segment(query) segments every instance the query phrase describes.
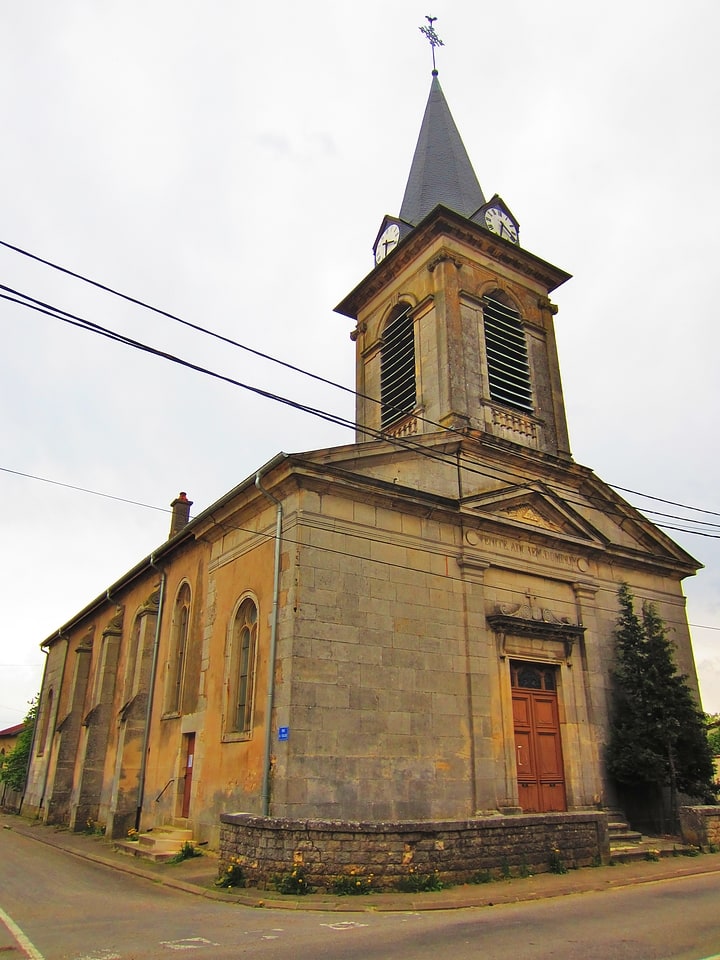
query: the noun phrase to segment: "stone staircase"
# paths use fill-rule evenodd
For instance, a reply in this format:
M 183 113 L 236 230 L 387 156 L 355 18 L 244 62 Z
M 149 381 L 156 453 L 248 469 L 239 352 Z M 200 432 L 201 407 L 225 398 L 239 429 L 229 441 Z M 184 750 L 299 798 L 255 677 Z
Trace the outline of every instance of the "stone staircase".
M 183 826 L 172 824 L 155 827 L 144 833 L 139 834 L 137 840 L 130 840 L 116 841 L 114 845 L 116 849 L 139 858 L 160 862 L 170 860 L 180 852 L 185 844 L 193 842 L 193 832 L 186 822 Z
M 653 837 L 645 836 L 631 828 L 620 811 L 608 811 L 609 819 L 608 823 L 611 861 L 615 863 L 623 863 L 638 860 L 650 860 L 679 855 L 686 855 L 693 850 L 678 837 Z

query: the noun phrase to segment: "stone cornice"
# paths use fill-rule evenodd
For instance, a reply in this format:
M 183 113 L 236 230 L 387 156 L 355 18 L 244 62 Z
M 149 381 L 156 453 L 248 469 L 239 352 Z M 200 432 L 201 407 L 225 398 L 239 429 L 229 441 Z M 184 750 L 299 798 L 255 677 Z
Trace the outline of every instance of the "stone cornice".
M 498 237 L 474 222 L 440 205 L 433 210 L 398 246 L 391 254 L 371 271 L 336 307 L 334 311 L 356 320 L 361 308 L 380 292 L 407 267 L 413 264 L 422 254 L 424 250 L 440 237 L 448 237 L 542 285 L 549 293 L 570 278 L 569 274 L 533 254 Z M 452 257 L 454 262 L 460 263 L 459 258 Z

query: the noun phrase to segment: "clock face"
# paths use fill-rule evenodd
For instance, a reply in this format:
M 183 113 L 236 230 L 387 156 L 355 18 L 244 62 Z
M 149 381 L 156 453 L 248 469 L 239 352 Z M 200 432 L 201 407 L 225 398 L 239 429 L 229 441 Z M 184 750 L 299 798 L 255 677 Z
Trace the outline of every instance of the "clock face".
M 377 243 L 375 251 L 375 259 L 378 264 L 393 250 L 399 241 L 400 233 L 399 228 L 397 224 L 390 224 L 383 232 Z
M 485 222 L 487 227 L 494 233 L 517 244 L 518 242 L 518 233 L 515 225 L 507 213 L 499 207 L 489 207 L 485 213 Z

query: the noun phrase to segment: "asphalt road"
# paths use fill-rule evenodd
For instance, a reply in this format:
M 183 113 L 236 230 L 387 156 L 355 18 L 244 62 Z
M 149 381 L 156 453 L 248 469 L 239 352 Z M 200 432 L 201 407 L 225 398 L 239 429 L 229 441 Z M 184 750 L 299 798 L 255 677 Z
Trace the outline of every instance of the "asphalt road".
M 720 872 L 540 901 L 447 911 L 392 913 L 330 913 L 260 909 L 205 899 L 80 859 L 9 830 L 0 831 L 0 957 L 29 957 L 33 960 L 154 960 L 188 952 L 198 960 L 226 960 L 246 957 L 261 960 L 439 960 L 546 960 L 720 960 Z

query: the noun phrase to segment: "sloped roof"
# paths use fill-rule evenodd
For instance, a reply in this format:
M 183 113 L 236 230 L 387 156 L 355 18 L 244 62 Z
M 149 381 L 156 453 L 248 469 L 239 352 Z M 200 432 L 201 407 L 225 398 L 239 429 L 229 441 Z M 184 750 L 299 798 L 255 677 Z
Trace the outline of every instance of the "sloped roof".
M 486 202 L 484 196 L 459 133 L 449 109 L 437 76 L 433 75 L 430 91 L 400 213 L 401 219 L 415 226 L 437 205 L 441 204 L 469 218 Z
M 4 729 L 0 731 L 0 737 L 11 737 L 19 735 L 25 728 L 26 724 L 23 722 Z

